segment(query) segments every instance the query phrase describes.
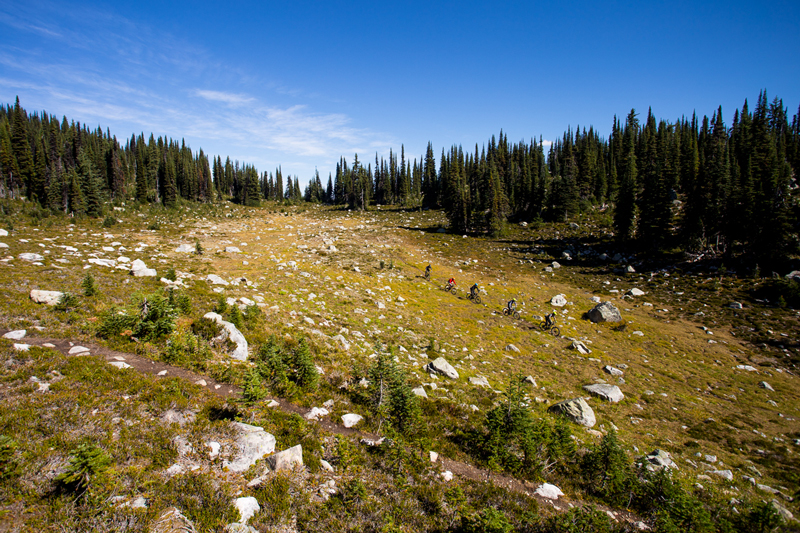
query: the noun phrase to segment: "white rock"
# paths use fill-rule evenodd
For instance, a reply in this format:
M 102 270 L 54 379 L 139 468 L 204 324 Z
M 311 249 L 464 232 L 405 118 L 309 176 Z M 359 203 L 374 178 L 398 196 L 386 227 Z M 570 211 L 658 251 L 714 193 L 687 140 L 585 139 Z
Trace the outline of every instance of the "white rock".
M 90 353 L 90 349 L 83 346 L 77 345 L 72 347 L 71 347 L 68 353 L 68 355 L 83 355 L 88 354 Z
M 430 460 L 432 463 L 436 463 L 438 459 L 439 454 L 437 452 L 433 451 L 429 451 L 429 456 Z
M 111 259 L 90 258 L 88 261 L 91 264 L 95 264 L 99 266 L 102 266 L 110 268 L 114 268 L 116 265 L 116 261 Z
M 550 301 L 550 304 L 556 307 L 562 307 L 566 305 L 567 301 L 564 294 L 560 294 L 553 296 Z
M 272 471 L 290 470 L 297 466 L 304 466 L 303 457 L 302 446 L 299 444 L 270 456 L 266 459 Z
M 239 431 L 239 436 L 236 441 L 238 452 L 235 458 L 232 462 L 224 461 L 223 466 L 234 472 L 242 472 L 247 470 L 251 466 L 266 455 L 274 452 L 276 441 L 275 437 L 269 433 L 265 432 L 263 428 L 237 422 L 230 422 Z
M 5 243 L 1 243 L 0 241 L 0 248 L 9 248 L 9 245 Z
M 21 343 L 13 343 L 13 348 L 18 351 L 29 351 L 31 346 L 32 345 Z
M 219 325 L 223 327 L 223 333 L 215 339 L 223 341 L 227 339 L 236 344 L 236 349 L 229 355 L 234 359 L 241 361 L 247 360 L 249 351 L 247 339 L 244 336 L 233 323 L 223 320 L 221 315 L 211 312 L 204 314 L 204 318 L 213 320 Z
M 730 481 L 734 480 L 733 479 L 733 474 L 731 470 L 713 470 L 708 473 L 724 478 L 723 479 Z
M 774 393 L 774 389 L 768 382 L 764 381 L 762 381 L 757 385 L 762 388 L 769 391 L 773 391 Z M 24 336 L 24 331 L 23 334 Z
M 490 387 L 490 385 L 487 378 L 483 376 L 477 376 L 473 377 L 470 377 L 469 380 L 470 384 L 477 386 L 484 387 Z
M 8 231 L 4 229 L 0 229 L 0 236 L 8 236 Z
M 219 276 L 215 274 L 209 274 L 206 279 L 206 280 L 214 285 L 222 285 L 226 286 L 230 283 L 223 279 Z
M 362 416 L 357 414 L 350 413 L 342 416 L 341 418 L 343 423 L 346 428 L 351 428 L 358 424 L 363 418 Z
M 428 372 L 442 375 L 452 379 L 458 379 L 459 375 L 457 371 L 442 357 L 440 357 L 424 366 L 424 370 Z
M 42 255 L 34 253 L 23 253 L 18 255 L 18 258 L 30 262 L 35 262 L 44 260 L 44 257 Z
M 237 247 L 233 246 L 229 246 L 225 248 L 225 252 L 228 253 L 241 253 L 241 250 Z
M 114 362 L 109 362 L 109 364 L 116 367 L 116 368 L 123 369 L 131 368 L 131 365 L 128 364 L 124 362 L 118 361 L 112 361 Z
M 324 460 L 320 460 L 320 464 L 323 468 L 325 470 L 329 472 L 333 472 L 334 470 L 330 463 Z
M 180 244 L 175 250 L 175 252 L 182 253 L 193 253 L 195 250 L 195 246 L 193 246 L 189 244 Z
M 22 329 L 24 330 L 17 330 L 11 331 L 3 335 L 3 338 L 14 340 L 20 340 L 25 337 L 26 333 L 26 330 Z
M 601 399 L 615 404 L 625 398 L 618 386 L 605 384 L 593 384 L 582 387 L 591 394 Z
M 319 420 L 319 418 L 329 415 L 329 411 L 324 408 L 314 407 L 308 412 L 303 416 L 308 420 Z
M 516 353 L 520 353 L 520 350 L 513 344 L 508 344 L 505 348 L 506 351 L 510 351 Z
M 560 488 L 552 484 L 544 483 L 539 487 L 535 490 L 535 494 L 548 499 L 554 500 L 558 500 L 559 497 L 564 495 Z
M 442 477 L 443 481 L 447 482 L 452 481 L 453 477 L 453 473 L 448 470 L 443 472 L 439 475 Z
M 240 513 L 240 519 L 239 523 L 246 524 L 253 515 L 260 510 L 260 506 L 255 497 L 250 496 L 246 497 L 241 497 L 234 500 L 234 505 Z
M 221 446 L 219 442 L 214 441 L 210 441 L 205 444 L 212 450 L 208 453 L 210 459 L 212 460 L 218 457 Z
M 63 292 L 55 291 L 31 290 L 30 297 L 35 303 L 50 305 L 55 305 L 59 303 L 64 294 Z
M 421 386 L 416 388 L 412 389 L 412 393 L 419 397 L 427 399 L 429 397 L 428 396 L 424 388 L 424 387 Z
M 645 295 L 645 292 L 637 288 L 631 288 L 626 294 L 636 297 Z

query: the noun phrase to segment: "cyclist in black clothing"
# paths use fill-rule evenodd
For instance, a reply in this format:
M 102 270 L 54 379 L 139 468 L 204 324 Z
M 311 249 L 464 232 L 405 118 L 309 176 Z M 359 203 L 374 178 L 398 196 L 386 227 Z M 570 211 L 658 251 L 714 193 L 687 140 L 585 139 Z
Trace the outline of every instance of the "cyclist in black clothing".
M 552 327 L 555 323 L 555 313 L 553 312 L 545 315 L 545 324 L 546 328 L 548 328 Z
M 430 264 L 426 266 L 425 273 L 425 277 L 429 277 L 432 269 L 431 265 Z
M 513 314 L 513 313 L 516 309 L 516 299 L 512 298 L 508 303 L 507 305 L 509 313 L 509 314 Z
M 474 298 L 477 294 L 479 287 L 477 283 L 475 283 L 470 289 L 471 296 Z

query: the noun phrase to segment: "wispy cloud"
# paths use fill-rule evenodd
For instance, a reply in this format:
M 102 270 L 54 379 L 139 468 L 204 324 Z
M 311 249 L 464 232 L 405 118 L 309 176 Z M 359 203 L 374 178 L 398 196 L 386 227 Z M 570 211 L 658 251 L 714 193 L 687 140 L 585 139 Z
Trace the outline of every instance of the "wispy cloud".
M 195 95 L 210 101 L 217 101 L 227 103 L 236 106 L 251 103 L 255 101 L 254 98 L 239 94 L 236 94 L 219 91 L 207 90 L 200 90 L 198 89 L 194 91 Z

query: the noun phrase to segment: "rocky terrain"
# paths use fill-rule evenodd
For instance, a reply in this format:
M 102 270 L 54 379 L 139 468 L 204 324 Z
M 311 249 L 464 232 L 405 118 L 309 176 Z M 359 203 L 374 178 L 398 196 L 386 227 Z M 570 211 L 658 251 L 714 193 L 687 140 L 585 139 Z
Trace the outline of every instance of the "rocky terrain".
M 630 466 L 644 472 L 667 472 L 698 503 L 706 506 L 710 524 L 721 531 L 741 517 L 777 517 L 774 527 L 796 528 L 796 496 L 800 487 L 797 312 L 757 297 L 758 282 L 704 264 L 658 265 L 622 253 L 605 241 L 602 225 L 591 219 L 570 225 L 540 227 L 527 223 L 501 239 L 449 234 L 441 213 L 388 209 L 352 213 L 317 206 L 269 206 L 251 209 L 227 203 L 166 211 L 122 205 L 113 208 L 116 224 L 50 217 L 34 225 L 21 209 L 0 233 L 2 529 L 8 531 L 564 531 L 558 518 L 589 525 L 574 531 L 667 529 L 660 515 L 593 490 L 578 459 L 615 437 Z M 563 414 L 576 456 L 515 468 L 477 445 L 491 423 L 489 414 L 513 398 L 532 418 L 558 430 Z M 387 350 L 419 406 L 419 424 L 411 431 L 401 430 L 365 397 L 373 390 L 372 370 Z M 292 368 L 289 388 L 263 377 L 266 346 L 277 346 L 297 359 L 307 346 L 313 359 L 314 384 L 302 381 L 302 361 Z M 544 315 L 554 312 L 560 336 L 541 330 Z M 517 298 L 518 321 L 501 313 L 508 300 Z M 472 283 L 478 283 L 482 303 L 465 298 Z M 457 293 L 442 290 L 453 276 Z M 423 279 L 425 265 L 432 264 L 431 280 Z

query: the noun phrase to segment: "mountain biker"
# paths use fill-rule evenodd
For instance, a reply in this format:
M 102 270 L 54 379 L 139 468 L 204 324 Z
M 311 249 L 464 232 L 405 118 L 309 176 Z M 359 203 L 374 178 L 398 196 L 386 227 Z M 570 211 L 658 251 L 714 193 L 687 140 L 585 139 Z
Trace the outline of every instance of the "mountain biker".
M 548 328 L 552 327 L 555 323 L 555 313 L 553 312 L 545 315 L 545 324 L 546 328 Z
M 475 283 L 470 289 L 470 294 L 473 299 L 477 294 L 479 287 L 477 283 Z
M 509 313 L 512 314 L 516 309 L 516 299 L 512 298 L 508 303 L 507 305 Z
M 455 286 L 455 283 L 454 278 L 451 277 L 448 281 L 447 288 L 449 289 L 454 286 Z
M 425 274 L 427 278 L 429 276 L 432 269 L 431 265 L 429 264 L 428 264 L 425 270 Z

